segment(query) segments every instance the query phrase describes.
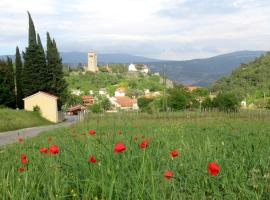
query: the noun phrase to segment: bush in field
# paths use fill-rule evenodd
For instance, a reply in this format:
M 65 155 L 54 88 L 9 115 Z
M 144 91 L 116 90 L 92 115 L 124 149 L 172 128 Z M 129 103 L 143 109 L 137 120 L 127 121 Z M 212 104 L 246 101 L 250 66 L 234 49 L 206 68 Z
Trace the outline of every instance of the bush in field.
M 94 104 L 90 106 L 89 105 L 90 110 L 94 113 L 100 113 L 102 110 L 102 108 L 100 104 Z
M 181 110 L 185 109 L 188 105 L 188 103 L 187 92 L 183 89 L 179 87 L 174 87 L 176 88 L 169 89 L 168 92 L 168 107 L 172 110 Z
M 216 107 L 220 110 L 218 111 L 231 112 L 235 112 L 239 110 L 240 106 L 240 101 L 236 94 L 232 93 L 219 93 L 216 98 L 215 98 L 213 102 L 215 107 Z
M 213 108 L 214 108 L 214 104 L 211 98 L 210 97 L 206 97 L 203 101 L 201 105 L 202 109 L 209 110 Z
M 151 98 L 148 98 L 142 97 L 138 99 L 138 105 L 142 112 L 143 111 L 144 112 L 148 110 L 149 108 L 149 104 L 155 99 Z

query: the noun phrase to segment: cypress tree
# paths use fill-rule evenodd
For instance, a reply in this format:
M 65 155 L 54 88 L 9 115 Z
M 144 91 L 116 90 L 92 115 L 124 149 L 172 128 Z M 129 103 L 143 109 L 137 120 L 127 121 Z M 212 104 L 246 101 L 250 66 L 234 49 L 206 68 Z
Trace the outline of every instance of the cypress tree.
M 39 90 L 44 91 L 48 91 L 47 83 L 49 78 L 47 67 L 46 60 L 45 52 L 43 48 L 43 47 L 39 34 L 37 34 L 37 43 L 38 47 L 37 52 L 37 61 L 39 64 L 39 82 L 40 80 Z
M 0 105 L 3 105 L 8 107 L 15 108 L 15 88 L 14 75 L 13 64 L 11 58 L 7 57 L 7 60 L 0 60 L 0 75 L 1 73 L 0 80 Z
M 34 47 L 37 43 L 36 38 L 36 33 L 34 24 L 30 13 L 29 14 L 29 10 L 27 13 L 28 13 L 29 23 L 29 31 L 28 40 L 29 46 L 33 45 Z
M 15 59 L 16 67 L 16 71 L 15 75 L 16 79 L 16 103 L 18 108 L 22 109 L 23 107 L 23 101 L 22 84 L 22 79 L 21 81 L 22 76 L 22 72 L 23 66 L 19 49 L 20 48 L 16 47 L 16 61 Z
M 38 37 L 38 43 L 36 40 L 36 33 L 33 21 L 29 12 L 28 11 L 29 23 L 29 43 L 24 55 L 24 62 L 25 60 L 22 79 L 23 87 L 23 92 L 24 96 L 28 96 L 46 88 L 47 84 L 46 66 L 46 62 L 44 50 L 39 36 Z
M 51 79 L 49 83 L 50 83 L 50 93 L 51 93 L 59 97 L 58 104 L 58 108 L 59 110 L 65 101 L 67 92 L 67 85 L 64 79 L 63 66 L 59 51 L 58 51 L 56 43 L 54 39 L 52 41 L 49 33 L 47 33 L 47 66 Z

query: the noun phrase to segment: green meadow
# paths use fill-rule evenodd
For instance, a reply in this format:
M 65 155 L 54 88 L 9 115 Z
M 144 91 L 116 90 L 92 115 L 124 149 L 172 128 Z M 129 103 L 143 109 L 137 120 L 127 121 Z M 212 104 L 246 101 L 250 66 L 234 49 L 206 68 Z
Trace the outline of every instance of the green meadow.
M 0 147 L 0 199 L 10 199 L 14 200 L 21 199 L 86 199 L 133 199 L 137 200 L 156 199 L 229 199 L 270 199 L 270 114 L 238 113 L 233 114 L 182 112 L 183 113 L 143 114 L 107 114 L 91 115 L 82 122 L 68 128 L 64 128 L 44 133 L 32 139 L 26 139 L 22 142 L 6 146 Z M 221 170 L 217 176 L 212 176 L 208 171 L 208 162 L 217 162 Z M 49 148 L 53 144 L 59 145 L 59 154 L 40 153 L 39 149 L 43 147 Z M 114 152 L 114 147 L 119 141 L 125 144 L 126 150 L 119 153 Z M 140 148 L 140 143 L 144 140 L 148 140 L 149 146 L 144 149 Z M 169 152 L 176 149 L 180 152 L 178 156 L 173 158 Z M 21 163 L 21 154 L 27 154 L 27 164 Z M 168 170 L 173 172 L 173 178 L 165 178 L 164 174 Z M 96 157 L 96 163 L 89 162 L 89 155 Z M 91 128 L 97 132 L 93 135 L 88 134 Z M 24 167 L 26 171 L 19 172 L 19 167 Z M 86 135 L 81 134 L 86 131 Z
M 5 108 L 0 108 L 0 132 L 8 131 L 37 126 L 52 124 L 50 122 L 43 118 L 37 113 L 21 110 L 17 110 Z

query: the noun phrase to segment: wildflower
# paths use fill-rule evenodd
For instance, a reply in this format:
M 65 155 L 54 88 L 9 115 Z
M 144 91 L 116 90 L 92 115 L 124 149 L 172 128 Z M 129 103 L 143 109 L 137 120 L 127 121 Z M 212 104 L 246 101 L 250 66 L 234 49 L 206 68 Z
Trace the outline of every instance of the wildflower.
M 168 170 L 166 171 L 165 172 L 164 176 L 168 179 L 172 178 L 173 176 L 173 172 Z
M 118 142 L 115 146 L 114 151 L 118 153 L 122 152 L 122 151 L 126 150 L 126 146 L 121 142 Z
M 42 148 L 40 148 L 40 153 L 47 153 L 48 151 L 48 149 L 44 147 Z
M 27 155 L 26 154 L 22 154 L 21 157 L 21 161 L 23 164 L 27 164 L 28 160 L 27 159 Z
M 91 129 L 90 131 L 89 129 L 89 134 L 92 135 L 93 135 L 97 132 L 95 130 Z
M 220 167 L 217 163 L 213 162 L 210 162 L 208 165 L 208 170 L 211 175 L 214 176 L 218 175 L 219 171 L 220 171 Z
M 28 170 L 24 167 L 19 167 L 19 171 L 22 172 Z
M 144 133 L 143 135 L 142 133 L 141 138 L 144 139 L 145 137 Z
M 134 140 L 136 143 L 138 141 L 138 137 L 135 137 Z
M 23 142 L 24 141 L 24 137 L 20 136 L 18 136 L 18 140 L 19 142 Z
M 120 131 L 119 130 L 118 135 L 122 135 L 122 132 Z
M 92 154 L 89 158 L 89 162 L 94 163 L 96 163 L 96 159 Z
M 140 149 L 141 147 L 143 149 L 148 147 L 149 143 L 149 141 L 147 140 L 143 140 L 140 145 Z
M 172 151 L 171 152 L 171 156 L 173 157 L 177 157 L 178 155 L 178 150 L 174 150 Z
M 51 146 L 50 149 L 50 154 L 58 154 L 59 152 L 59 147 L 55 144 Z

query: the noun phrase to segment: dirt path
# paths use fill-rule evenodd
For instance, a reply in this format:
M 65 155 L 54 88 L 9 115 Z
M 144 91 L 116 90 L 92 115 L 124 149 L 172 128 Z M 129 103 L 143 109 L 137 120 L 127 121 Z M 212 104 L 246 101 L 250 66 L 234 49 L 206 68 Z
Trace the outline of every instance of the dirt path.
M 62 123 L 53 125 L 42 126 L 36 127 L 27 128 L 13 131 L 3 132 L 0 133 L 0 146 L 13 143 L 18 141 L 18 133 L 21 132 L 23 133 L 23 137 L 33 137 L 41 133 L 42 132 L 52 130 L 57 128 L 66 127 L 77 122 L 77 118 L 75 117 L 68 117 L 66 121 Z

